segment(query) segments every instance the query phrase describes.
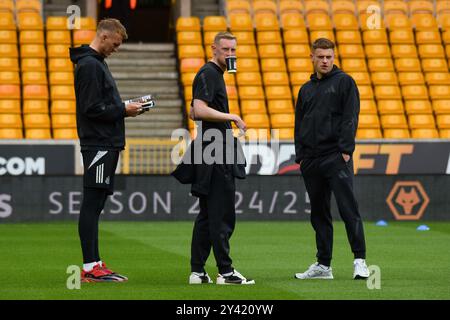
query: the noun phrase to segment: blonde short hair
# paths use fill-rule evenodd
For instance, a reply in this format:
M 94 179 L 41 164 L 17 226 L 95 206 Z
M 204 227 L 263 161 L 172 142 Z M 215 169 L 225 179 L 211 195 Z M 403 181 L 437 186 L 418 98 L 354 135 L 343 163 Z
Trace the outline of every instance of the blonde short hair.
M 214 39 L 214 43 L 217 44 L 221 43 L 220 42 L 220 40 L 225 39 L 232 40 L 236 40 L 236 37 L 231 33 L 227 31 L 223 32 L 221 32 L 217 33 Z
M 112 33 L 117 33 L 122 36 L 122 40 L 127 40 L 128 36 L 125 28 L 119 20 L 111 18 L 101 20 L 98 24 L 97 29 L 97 35 L 98 35 L 103 31 L 108 31 Z

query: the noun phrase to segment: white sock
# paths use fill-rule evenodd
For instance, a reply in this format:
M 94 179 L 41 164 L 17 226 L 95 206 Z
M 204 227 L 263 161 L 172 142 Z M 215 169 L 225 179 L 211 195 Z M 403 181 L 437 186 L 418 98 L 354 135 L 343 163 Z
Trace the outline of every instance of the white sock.
M 97 262 L 90 262 L 92 263 L 83 264 L 83 269 L 85 272 L 89 272 L 93 270 L 94 266 L 98 265 L 97 264 Z
M 358 259 L 354 259 L 354 263 L 364 263 L 365 261 L 365 259 L 357 258 Z

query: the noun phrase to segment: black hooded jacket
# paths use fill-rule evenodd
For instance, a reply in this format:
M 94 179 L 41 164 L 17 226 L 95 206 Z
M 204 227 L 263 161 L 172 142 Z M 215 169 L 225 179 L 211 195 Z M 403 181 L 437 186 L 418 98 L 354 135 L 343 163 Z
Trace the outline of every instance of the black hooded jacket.
M 103 57 L 96 51 L 87 45 L 70 49 L 70 57 L 72 62 L 76 64 L 75 73 L 75 84 L 77 127 L 78 133 L 82 150 L 95 150 L 100 148 L 107 150 L 120 150 L 124 149 L 125 143 L 125 130 L 124 119 L 126 115 L 125 106 L 121 99 L 117 87 L 113 78 Z
M 358 124 L 358 118 L 360 107 L 359 92 L 355 82 L 352 78 L 334 65 L 332 70 L 319 80 L 316 74 L 311 75 L 311 80 L 304 84 L 299 91 L 296 107 L 295 126 L 295 136 L 296 162 L 298 163 L 305 158 L 313 158 L 336 152 L 352 155 L 355 148 L 355 137 Z

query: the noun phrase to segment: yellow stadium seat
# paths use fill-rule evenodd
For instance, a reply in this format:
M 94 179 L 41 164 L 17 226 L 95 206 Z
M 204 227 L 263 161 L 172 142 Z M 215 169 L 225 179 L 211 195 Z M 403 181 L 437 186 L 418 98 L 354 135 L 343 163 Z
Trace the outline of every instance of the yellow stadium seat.
M 52 100 L 51 103 L 51 112 L 52 114 L 57 113 L 61 113 L 66 114 L 73 113 L 73 115 L 76 111 L 76 104 L 74 100 Z
M 205 54 L 202 46 L 198 44 L 197 45 L 193 44 L 195 45 L 182 45 L 178 46 L 178 55 L 179 59 L 190 58 L 204 58 Z
M 341 44 L 338 49 L 339 53 L 340 58 L 365 58 L 365 54 L 362 45 L 356 44 Z
M 233 32 L 233 34 L 236 38 L 239 45 L 249 44 L 250 45 L 255 45 L 255 40 L 253 32 L 245 31 L 235 31 L 237 32 Z
M 289 85 L 289 78 L 287 73 L 285 72 L 267 72 L 263 73 L 263 81 L 265 86 L 269 86 L 274 85 L 278 86 L 279 85 Z
M 50 128 L 50 119 L 48 114 L 46 113 L 37 113 L 35 114 L 24 114 L 24 126 L 26 129 L 33 128 Z
M 49 30 L 67 30 L 67 17 L 65 16 L 48 16 L 46 22 L 46 29 Z
M 287 58 L 306 58 L 310 57 L 311 50 L 309 45 L 307 44 L 287 44 L 285 49 Z
M 440 131 L 439 129 L 439 134 L 441 139 L 450 139 L 450 129 L 441 129 Z
M 411 137 L 414 139 L 435 139 L 439 138 L 439 134 L 437 130 L 433 128 L 427 128 L 423 129 L 415 129 L 411 130 Z
M 40 72 L 33 71 L 29 72 L 23 72 L 22 75 L 22 83 L 25 85 L 34 85 L 32 84 L 41 85 L 47 85 L 48 83 L 47 78 L 47 74 L 44 72 Z
M 368 59 L 368 67 L 371 73 L 372 72 L 383 72 L 381 71 L 393 72 L 394 70 L 394 65 L 391 58 L 375 58 L 373 59 Z
M 431 128 L 435 128 L 435 120 L 433 115 L 431 114 L 412 114 L 408 116 L 409 121 L 409 125 L 411 129 Z
M 243 115 L 247 114 L 251 114 L 266 113 L 266 105 L 264 100 L 242 100 L 241 105 L 241 111 Z
M 203 35 L 203 43 L 205 46 L 205 47 L 209 46 L 214 43 L 214 40 L 217 33 L 218 32 L 214 31 L 212 32 L 204 32 Z M 240 43 L 242 43 L 239 40 L 237 41 Z M 196 32 L 194 33 L 201 34 L 197 32 Z M 236 36 L 235 33 L 234 35 Z
M 53 137 L 54 139 L 67 140 L 71 140 L 78 139 L 78 134 L 76 128 L 62 128 L 58 129 L 54 129 L 53 132 Z
M 401 13 L 406 15 L 408 12 L 408 8 L 407 4 L 402 1 L 384 1 L 384 10 L 385 14 L 397 13 Z
M 180 17 L 177 19 L 176 26 L 176 30 L 177 32 L 182 31 L 200 31 L 200 19 L 197 17 Z
M 74 87 L 70 85 L 54 85 L 50 87 L 51 97 L 52 100 L 75 100 L 75 96 Z
M 9 11 L 11 12 L 5 11 L 0 11 L 0 30 L 16 30 L 16 24 L 14 20 L 14 16 L 12 12 L 13 10 Z
M 16 113 L 20 114 L 21 112 L 21 105 L 20 100 L 14 100 L 0 99 L 0 113 L 12 113 L 10 114 Z
M 268 110 L 270 114 L 280 114 L 293 113 L 294 109 L 291 98 L 287 100 L 268 100 Z
M 450 75 L 449 73 L 441 72 L 433 72 L 431 73 L 426 73 L 425 75 L 426 83 L 429 85 L 435 85 L 446 84 L 450 84 Z
M 83 17 L 80 17 L 80 29 L 85 30 L 91 30 L 95 31 L 97 28 L 97 23 L 95 18 L 86 16 L 85 17 L 81 16 Z
M 310 31 L 310 39 L 312 44 L 316 39 L 322 38 L 326 38 L 334 42 L 336 41 L 335 38 L 333 30 L 312 30 L 314 31 Z
M 180 62 L 180 70 L 182 73 L 189 72 L 196 72 L 204 65 L 205 61 L 203 58 L 182 58 Z
M 35 30 L 24 30 L 19 33 L 19 40 L 20 44 L 44 44 L 44 33 L 43 31 Z
M 262 113 L 260 114 L 249 114 L 243 115 L 243 119 L 245 123 L 246 123 L 248 128 L 270 128 L 270 124 L 268 115 L 266 113 Z
M 406 29 L 411 29 L 412 27 L 410 20 L 408 16 L 402 13 L 400 14 L 393 14 L 385 15 L 385 19 L 387 27 L 391 30 Z
M 230 99 L 229 102 L 229 113 L 234 114 L 236 114 L 241 115 L 241 111 L 239 105 L 239 101 L 236 99 Z
M 420 63 L 419 59 L 415 58 L 398 58 L 400 59 L 395 59 L 395 69 L 399 72 L 420 72 L 421 70 Z
M 55 128 L 76 128 L 76 118 L 75 114 L 53 114 L 52 117 L 52 127 Z
M 17 43 L 17 32 L 14 30 L 8 30 L 0 29 L 0 43 L 4 43 L 15 44 Z
M 374 99 L 374 94 L 371 86 L 365 85 L 358 85 L 359 95 L 360 93 L 360 99 L 364 99 L 369 100 Z
M 328 13 L 320 12 L 315 12 L 317 13 L 313 13 L 307 14 L 306 19 L 310 30 L 332 30 L 333 26 L 329 16 Z M 312 39 L 313 42 L 316 39 Z
M 375 86 L 375 97 L 379 100 L 386 99 L 390 100 L 394 99 L 394 100 L 403 98 L 402 97 L 401 92 L 399 86 L 395 85 L 378 85 L 380 86 Z
M 24 12 L 29 11 L 34 12 L 41 13 L 42 10 L 41 1 L 37 0 L 16 0 L 16 8 L 17 12 Z
M 435 30 L 421 30 L 416 32 L 416 43 L 419 44 L 430 44 L 432 43 L 439 44 L 441 43 L 441 39 L 438 28 Z
M 303 4 L 301 0 L 280 0 L 279 3 L 279 10 L 280 14 L 287 13 L 302 13 L 304 12 L 304 8 Z
M 289 75 L 290 79 L 290 83 L 293 85 L 302 85 L 308 81 L 310 80 L 311 73 L 309 72 L 290 72 Z
M 237 56 L 240 58 L 258 58 L 258 52 L 255 45 L 240 45 L 236 47 Z
M 382 29 L 378 30 L 367 30 L 363 31 L 363 41 L 366 45 L 369 44 L 387 44 L 388 42 L 387 33 L 386 35 L 386 30 Z
M 244 14 L 241 13 L 237 14 L 229 14 L 228 16 L 230 23 L 230 28 L 232 32 L 237 31 L 253 31 L 253 22 L 250 15 L 248 14 Z
M 260 72 L 238 72 L 236 75 L 238 85 L 241 86 L 260 86 L 262 85 L 262 81 L 261 74 Z
M 424 85 L 410 85 L 406 86 L 402 86 L 402 94 L 404 99 L 407 100 L 419 100 L 428 99 L 428 91 L 426 86 Z
M 391 31 L 389 36 L 391 44 L 414 44 L 414 36 L 412 30 L 406 29 L 396 29 Z
M 188 86 L 192 85 L 194 78 L 196 74 L 195 72 L 188 72 L 186 73 L 182 73 L 181 77 L 181 81 L 183 85 L 184 86 Z
M 394 98 L 390 99 L 378 100 L 378 110 L 380 114 L 403 114 L 404 112 L 404 108 L 403 103 L 401 99 L 394 100 Z
M 338 13 L 333 15 L 333 20 L 336 30 L 358 30 L 358 22 L 354 14 L 350 13 Z
M 437 17 L 438 24 L 441 29 L 444 30 L 449 30 L 450 28 L 450 12 L 441 12 Z M 444 2 L 446 1 L 441 1 Z
M 20 81 L 19 72 L 9 71 L 2 71 L 4 70 L 0 71 L 0 84 L 11 84 L 16 85 L 20 84 Z
M 193 97 L 192 94 L 192 86 L 184 86 L 183 92 L 184 90 L 184 96 L 186 101 L 191 101 Z
M 41 71 L 45 72 L 47 70 L 46 68 L 46 64 L 45 59 L 39 58 L 26 58 L 21 60 L 22 72 L 33 71 Z
M 283 34 L 284 42 L 286 44 L 294 44 L 303 43 L 308 44 L 309 40 L 308 33 L 306 29 L 292 29 L 290 30 L 285 30 Z
M 25 138 L 28 139 L 51 139 L 51 133 L 49 128 L 34 128 L 30 129 L 26 129 L 25 132 Z
M 17 99 L 21 99 L 21 94 L 20 85 L 2 84 L 0 84 L 0 99 L 6 99 L 10 100 L 11 99 L 15 100 Z
M 272 139 L 285 140 L 293 140 L 294 138 L 294 128 L 290 127 L 292 128 L 280 128 L 272 129 Z
M 423 44 L 418 46 L 419 52 L 419 56 L 422 58 L 445 58 L 445 53 L 442 45 L 438 44 Z
M 49 58 L 69 58 L 69 45 L 67 44 L 53 44 L 47 46 L 47 54 Z
M 408 124 L 406 118 L 404 114 L 384 114 L 386 115 L 381 115 L 381 124 L 383 128 L 383 129 L 398 128 L 408 129 Z
M 17 14 L 17 18 L 18 28 L 21 30 L 43 30 L 43 23 L 42 18 L 40 14 L 35 12 L 21 12 Z
M 19 71 L 19 68 L 18 59 L 14 58 L 4 57 L 6 58 L 0 57 L 0 70 L 9 71 L 15 71 L 15 72 Z
M 400 85 L 410 85 L 425 84 L 424 78 L 422 72 L 399 72 L 398 74 Z
M 434 11 L 434 7 L 432 1 L 419 1 L 413 0 L 408 3 L 409 8 L 409 12 L 412 14 L 421 13 L 433 14 Z
M 23 113 L 26 114 L 36 114 L 40 113 L 47 114 L 49 110 L 48 105 L 48 101 L 46 100 L 24 100 L 23 105 Z
M 421 60 L 422 64 L 422 68 L 424 72 L 448 72 L 448 66 L 446 60 L 444 59 L 434 58 L 436 59 L 423 59 Z
M 254 100 L 265 99 L 264 91 L 263 90 L 261 86 L 240 86 L 239 89 L 239 95 L 241 100 Z
M 449 113 L 450 115 L 450 99 L 448 100 L 432 100 L 432 105 L 433 109 L 436 114 L 445 114 Z
M 398 85 L 398 81 L 396 72 L 388 71 L 386 72 L 375 72 L 371 73 L 371 79 L 374 85 Z
M 450 85 L 446 84 L 447 85 L 433 85 L 429 86 L 430 96 L 431 99 L 434 100 L 446 100 L 450 99 Z
M 423 114 L 432 113 L 432 109 L 431 104 L 429 100 L 406 100 L 405 103 L 405 107 L 407 114 Z
M 360 72 L 366 72 L 368 71 L 365 59 L 361 59 L 355 58 L 357 59 L 342 59 L 341 61 L 342 69 L 347 72 L 353 72 L 351 71 Z
M 58 58 L 53 58 L 48 60 L 49 65 L 48 67 L 49 72 L 72 72 L 73 70 L 73 66 L 72 62 L 68 59 Z
M 245 1 L 234 0 L 230 0 L 226 2 L 226 7 L 228 15 L 229 14 L 238 14 L 236 13 L 242 14 L 240 13 L 250 14 L 251 12 L 251 7 L 249 2 Z
M 281 25 L 284 31 L 285 30 L 292 30 L 292 29 L 296 30 L 301 29 L 305 29 L 306 27 L 304 19 L 302 14 L 293 12 L 289 12 L 287 13 L 281 14 Z
M 68 85 L 73 86 L 74 84 L 74 78 L 73 73 L 69 72 L 52 72 L 50 73 L 49 74 L 49 81 L 51 86 L 56 85 Z
M 266 0 L 259 0 L 253 2 L 253 10 L 254 14 L 265 13 L 271 13 L 276 14 L 277 12 L 277 5 L 275 2 Z
M 49 44 L 64 44 L 68 46 L 72 45 L 71 44 L 71 38 L 70 31 L 60 30 L 53 30 L 51 31 L 47 31 L 46 43 Z
M 305 1 L 305 12 L 307 15 L 311 13 L 312 12 L 317 12 L 328 13 L 330 9 L 330 8 L 327 1 L 322 0 L 319 0 L 315 1 Z
M 46 51 L 44 45 L 40 44 L 22 44 L 20 48 L 20 52 L 21 58 L 46 58 Z
M 21 139 L 23 138 L 23 134 L 22 129 L 12 128 L 0 128 L 0 139 Z
M 237 68 L 239 71 L 240 72 L 259 72 L 260 68 L 259 67 L 258 59 L 246 58 L 239 58 L 237 61 Z
M 22 120 L 21 115 L 16 113 L 12 114 L 5 114 L 1 113 L 0 116 L 0 128 L 22 128 Z
M 366 114 L 377 114 L 377 106 L 375 101 L 373 100 L 360 100 L 360 112 Z
M 355 30 L 338 30 L 336 33 L 336 38 L 338 43 L 341 44 L 361 44 L 362 42 L 361 35 L 359 31 Z
M 283 86 L 269 86 L 265 87 L 266 91 L 267 99 L 270 100 L 280 100 L 291 99 L 292 95 L 290 87 L 287 85 Z
M 258 44 L 282 44 L 282 41 L 281 36 L 279 31 L 260 31 L 262 32 L 257 32 L 257 40 Z
M 281 45 L 273 44 L 268 44 L 266 45 L 259 45 L 258 48 L 259 56 L 262 58 L 284 58 L 284 51 Z M 286 48 L 286 54 L 288 55 L 289 50 L 290 49 Z M 287 46 L 291 46 L 293 45 L 289 45 Z
M 410 134 L 408 129 L 407 128 L 401 129 L 403 128 L 390 128 L 388 129 L 384 129 L 384 138 L 387 139 L 406 139 L 410 138 Z
M 235 85 L 226 85 L 227 97 L 231 100 L 235 99 L 234 100 L 238 99 L 238 93 L 237 89 Z
M 76 47 L 85 44 L 90 44 L 95 37 L 97 33 L 93 30 L 74 30 L 73 35 L 73 43 L 74 47 Z
M 435 29 L 439 28 L 437 22 L 431 11 L 431 13 L 420 13 L 414 14 L 410 17 L 413 27 L 417 30 Z
M 376 128 L 358 128 L 356 138 L 359 139 L 381 139 L 382 137 L 382 135 L 380 129 Z
M 48 100 L 49 98 L 48 90 L 47 85 L 24 85 L 23 88 L 23 95 L 24 99 L 37 100 Z
M 266 13 L 259 13 L 254 15 L 254 18 L 256 30 L 261 31 L 279 31 L 280 28 L 276 14 Z
M 18 58 L 18 54 L 17 45 L 13 44 L 0 44 L 0 57 Z
M 217 32 L 227 30 L 227 22 L 225 17 L 223 16 L 205 16 L 203 20 L 203 31 L 215 31 Z
M 374 114 L 364 114 L 360 113 L 359 118 L 359 126 L 357 127 L 364 129 L 373 128 L 371 129 L 376 129 L 380 128 L 380 124 L 379 120 L 378 115 Z
M 411 44 L 394 44 L 396 45 L 392 45 L 391 50 L 392 48 L 392 54 L 393 58 L 416 58 L 418 57 L 418 53 L 415 45 Z
M 191 44 L 200 45 L 202 44 L 202 40 L 200 31 L 179 31 L 181 32 L 177 32 L 177 41 L 178 45 L 193 45 Z
M 389 45 L 381 44 L 370 44 L 365 46 L 365 50 L 367 57 L 374 58 L 391 58 L 391 51 Z M 341 50 L 342 45 L 338 48 Z
M 336 0 L 338 1 L 333 1 L 331 4 L 331 9 L 333 13 L 334 16 L 334 14 L 343 13 L 348 13 L 355 14 L 356 10 L 356 6 L 355 5 L 352 1 L 344 0 Z
M 288 58 L 288 68 L 290 72 L 296 72 L 294 71 L 304 72 L 308 72 L 312 73 L 313 71 L 313 66 L 311 60 L 308 58 Z
M 357 72 L 353 71 L 348 73 L 355 81 L 358 85 L 370 85 L 371 83 L 369 73 L 365 72 Z
M 271 114 L 270 119 L 272 129 L 273 128 L 289 128 L 289 126 L 293 130 L 295 123 L 295 116 L 293 112 L 289 113 L 281 114 Z

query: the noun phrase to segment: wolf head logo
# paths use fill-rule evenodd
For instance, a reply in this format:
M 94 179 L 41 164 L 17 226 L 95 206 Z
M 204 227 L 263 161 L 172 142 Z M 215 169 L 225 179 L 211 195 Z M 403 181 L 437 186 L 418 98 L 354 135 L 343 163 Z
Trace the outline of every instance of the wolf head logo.
M 395 200 L 396 203 L 403 207 L 404 212 L 407 216 L 411 214 L 413 209 L 417 204 L 421 202 L 421 200 L 417 192 L 416 188 L 411 188 L 410 192 L 406 192 L 404 188 L 401 188 Z

